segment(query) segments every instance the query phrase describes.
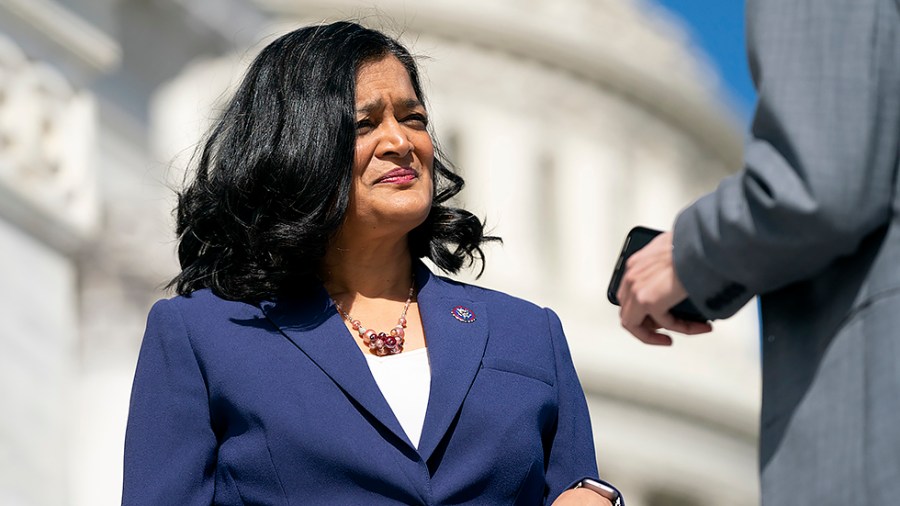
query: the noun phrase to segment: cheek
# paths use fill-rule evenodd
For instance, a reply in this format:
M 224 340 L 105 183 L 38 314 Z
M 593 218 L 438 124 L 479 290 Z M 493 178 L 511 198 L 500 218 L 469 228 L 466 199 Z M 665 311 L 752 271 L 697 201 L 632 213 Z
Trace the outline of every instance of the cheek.
M 365 149 L 358 144 L 354 153 L 349 195 L 348 210 L 348 214 L 358 214 L 368 207 L 366 201 L 365 197 L 367 189 L 365 188 L 363 176 L 369 166 L 370 158 L 366 154 Z
M 418 144 L 416 144 L 416 153 L 423 167 L 427 169 L 429 178 L 433 178 L 434 156 L 434 148 L 430 136 L 425 135 L 420 148 Z
M 423 170 L 420 178 L 422 185 L 421 189 L 427 196 L 428 206 L 430 206 L 434 197 L 434 180 L 435 176 L 434 169 L 434 161 L 433 154 L 431 158 L 426 158 L 424 157 L 420 158 Z
M 355 145 L 352 174 L 357 178 L 363 174 L 370 163 L 371 157 L 371 149 L 363 142 L 357 141 Z
M 421 160 L 430 167 L 433 165 L 434 153 L 434 148 L 431 136 L 424 132 L 423 136 L 421 148 L 417 148 Z

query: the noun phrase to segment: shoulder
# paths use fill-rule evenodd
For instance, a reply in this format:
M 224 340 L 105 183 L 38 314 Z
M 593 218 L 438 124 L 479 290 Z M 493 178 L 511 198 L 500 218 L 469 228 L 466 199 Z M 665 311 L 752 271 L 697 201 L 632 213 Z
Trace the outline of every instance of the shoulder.
M 203 313 L 232 313 L 245 311 L 249 309 L 258 309 L 257 305 L 243 301 L 228 300 L 220 297 L 214 293 L 209 289 L 201 289 L 185 295 L 178 295 L 174 297 L 160 300 L 155 303 L 153 310 L 169 310 L 188 314 L 200 312 Z
M 215 327 L 245 318 L 256 318 L 260 316 L 261 312 L 258 306 L 246 302 L 229 300 L 221 298 L 208 289 L 203 289 L 191 293 L 157 301 L 150 311 L 148 324 L 155 324 L 177 325 L 186 327 L 189 332 L 192 328 L 206 328 Z

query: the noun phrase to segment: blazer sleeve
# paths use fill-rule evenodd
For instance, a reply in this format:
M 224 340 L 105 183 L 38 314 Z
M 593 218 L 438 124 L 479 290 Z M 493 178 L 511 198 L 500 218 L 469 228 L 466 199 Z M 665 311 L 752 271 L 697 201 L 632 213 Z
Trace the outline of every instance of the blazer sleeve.
M 549 505 L 564 491 L 572 487 L 583 478 L 598 478 L 597 466 L 589 414 L 584 394 L 573 364 L 561 323 L 557 315 L 551 309 L 545 309 L 548 319 L 550 333 L 554 352 L 556 372 L 556 386 L 558 398 L 558 411 L 557 424 L 549 445 L 549 455 L 545 473 L 548 489 L 548 494 L 545 503 Z
M 674 226 L 674 258 L 676 271 L 692 301 L 711 318 L 730 317 L 752 297 L 812 276 L 839 257 L 853 253 L 865 237 L 889 223 L 897 171 L 900 128 L 900 23 L 897 0 L 750 0 L 747 15 L 750 62 L 759 97 L 750 137 L 745 148 L 744 170 L 722 182 L 716 191 L 699 199 L 679 215 Z
M 169 300 L 156 302 L 150 313 L 137 365 L 132 392 L 125 442 L 124 462 L 123 505 L 130 506 L 173 504 L 184 505 L 209 505 L 213 502 L 216 441 L 210 422 L 208 392 L 185 326 L 177 310 Z

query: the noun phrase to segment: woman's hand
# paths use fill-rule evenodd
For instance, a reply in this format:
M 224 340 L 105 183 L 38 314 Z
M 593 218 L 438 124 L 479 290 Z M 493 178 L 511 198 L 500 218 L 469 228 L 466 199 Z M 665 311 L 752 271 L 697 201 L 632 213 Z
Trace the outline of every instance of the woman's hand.
M 590 490 L 583 488 L 565 490 L 552 504 L 552 506 L 613 506 L 609 500 Z

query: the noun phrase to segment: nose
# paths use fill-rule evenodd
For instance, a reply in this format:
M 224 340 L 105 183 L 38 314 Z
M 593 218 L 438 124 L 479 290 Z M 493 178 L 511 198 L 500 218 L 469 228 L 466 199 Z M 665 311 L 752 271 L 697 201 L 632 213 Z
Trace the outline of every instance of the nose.
M 395 118 L 391 118 L 379 124 L 379 137 L 375 155 L 380 158 L 392 158 L 390 157 L 402 158 L 406 157 L 413 149 L 413 144 L 399 122 Z

